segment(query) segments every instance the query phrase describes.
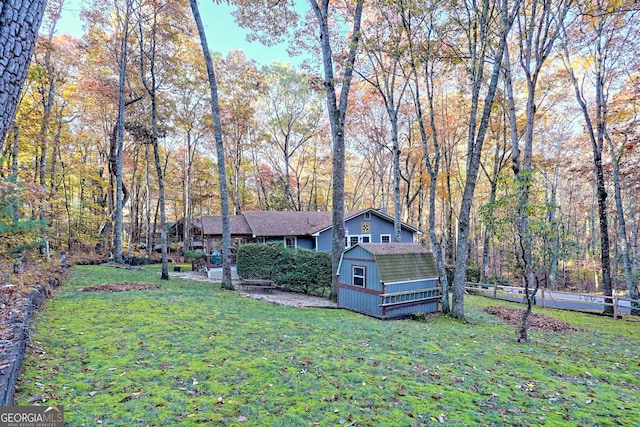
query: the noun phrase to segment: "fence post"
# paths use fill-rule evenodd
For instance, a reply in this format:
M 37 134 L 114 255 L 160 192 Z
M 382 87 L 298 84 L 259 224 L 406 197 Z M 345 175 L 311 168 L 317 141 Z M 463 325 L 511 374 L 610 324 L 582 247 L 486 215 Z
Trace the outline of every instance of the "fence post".
M 620 296 L 616 295 L 614 297 L 614 305 L 613 307 L 614 313 L 613 312 L 614 320 L 617 320 L 618 316 L 618 311 L 619 297 Z
M 497 282 L 496 282 L 492 285 L 494 286 L 493 291 L 493 299 L 495 300 L 497 297 Z

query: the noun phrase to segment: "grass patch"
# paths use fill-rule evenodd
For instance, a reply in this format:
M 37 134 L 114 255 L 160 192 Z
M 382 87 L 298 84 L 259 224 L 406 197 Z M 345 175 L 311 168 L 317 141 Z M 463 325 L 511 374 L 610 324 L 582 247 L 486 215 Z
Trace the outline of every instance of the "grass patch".
M 221 291 L 217 285 L 174 278 L 161 282 L 157 268 L 140 271 L 78 266 L 71 269 L 64 287 L 37 317 L 33 350 L 27 355 L 15 402 L 25 406 L 37 401 L 64 405 L 66 426 L 98 425 L 204 425 L 299 426 L 322 425 L 394 426 L 453 425 L 637 425 L 640 408 L 640 350 L 639 323 L 551 310 L 543 311 L 586 331 L 564 334 L 531 331 L 529 344 L 517 344 L 515 330 L 482 310 L 497 303 L 481 297 L 467 297 L 468 322 L 460 322 L 441 315 L 424 322 L 378 320 L 346 311 L 284 307 Z M 129 282 L 159 285 L 164 289 L 123 292 L 78 292 L 83 287 Z

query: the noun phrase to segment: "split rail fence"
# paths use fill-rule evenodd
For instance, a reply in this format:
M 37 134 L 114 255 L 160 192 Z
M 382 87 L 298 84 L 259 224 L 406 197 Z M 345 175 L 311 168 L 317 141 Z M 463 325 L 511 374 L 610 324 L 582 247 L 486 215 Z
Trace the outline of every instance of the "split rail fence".
M 565 294 L 555 291 L 551 292 L 543 288 L 539 288 L 535 298 L 541 308 L 546 308 L 548 302 L 553 302 L 552 307 L 578 311 L 585 311 L 584 308 L 573 307 L 576 306 L 594 306 L 602 307 L 609 306 L 613 307 L 613 315 L 614 319 L 618 319 L 621 312 L 621 302 L 629 302 L 629 307 L 634 303 L 640 303 L 640 299 L 633 299 L 624 297 L 617 295 L 606 297 L 602 295 L 584 294 Z M 495 284 L 488 284 L 469 282 L 465 282 L 465 290 L 482 294 L 495 299 L 502 297 L 501 299 L 518 298 L 518 294 L 523 296 L 520 302 L 526 303 L 523 287 L 509 286 Z M 611 299 L 611 303 L 606 301 Z M 530 295 L 534 292 L 530 291 Z M 628 308 L 625 304 L 624 308 Z

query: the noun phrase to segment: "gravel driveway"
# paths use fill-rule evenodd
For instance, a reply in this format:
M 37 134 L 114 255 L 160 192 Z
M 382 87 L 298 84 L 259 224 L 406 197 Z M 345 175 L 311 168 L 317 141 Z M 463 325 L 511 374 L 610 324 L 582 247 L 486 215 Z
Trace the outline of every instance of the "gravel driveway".
M 265 293 L 258 291 L 246 291 L 241 289 L 240 283 L 237 283 L 239 289 L 234 291 L 240 295 L 285 306 L 304 307 L 329 308 L 337 308 L 337 304 L 325 298 L 290 292 L 286 292 L 275 290 L 270 293 Z M 219 281 L 208 278 L 206 273 L 192 272 L 170 272 L 170 275 L 191 280 L 215 283 L 219 283 Z

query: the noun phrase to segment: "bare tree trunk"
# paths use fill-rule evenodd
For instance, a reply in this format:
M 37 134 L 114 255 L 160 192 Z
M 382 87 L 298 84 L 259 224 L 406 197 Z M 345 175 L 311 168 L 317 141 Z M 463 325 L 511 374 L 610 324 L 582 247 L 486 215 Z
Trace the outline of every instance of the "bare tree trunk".
M 516 250 L 524 277 L 524 291 L 527 302 L 527 309 L 523 315 L 519 331 L 519 342 L 528 342 L 528 320 L 538 286 L 535 276 L 533 253 L 533 233 L 531 229 L 530 206 L 530 194 L 534 179 L 534 172 L 532 166 L 534 128 L 536 109 L 536 92 L 539 74 L 552 49 L 571 1 L 557 0 L 555 4 L 552 0 L 533 3 L 522 6 L 522 14 L 517 15 L 519 47 L 519 64 L 526 78 L 527 98 L 525 109 L 524 150 L 520 151 L 520 134 L 517 123 L 513 90 L 511 82 L 511 69 L 508 49 L 505 54 L 505 80 L 509 105 L 508 114 L 512 138 L 512 169 L 515 175 L 518 200 L 516 211 L 516 224 L 518 243 Z M 530 292 L 531 288 L 535 289 L 531 296 Z
M 18 179 L 18 166 L 19 142 L 19 128 L 16 122 L 14 120 L 13 125 L 13 138 L 12 155 L 11 178 L 11 182 L 17 183 Z M 14 197 L 14 203 L 12 203 L 11 216 L 13 221 L 17 222 L 19 215 L 19 206 L 18 199 Z
M 0 45 L 4 51 L 12 54 L 0 56 L 0 98 L 0 141 L 4 141 L 7 132 L 14 118 L 18 104 L 20 92 L 27 74 L 46 4 L 46 0 L 34 0 L 30 1 L 14 0 L 5 0 L 0 5 Z
M 610 254 L 609 227 L 607 208 L 607 198 L 606 185 L 602 161 L 602 154 L 605 130 L 606 110 L 606 100 L 604 92 L 604 81 L 605 75 L 602 40 L 603 25 L 601 21 L 596 27 L 598 34 L 595 44 L 594 70 L 595 76 L 595 132 L 591 116 L 591 112 L 584 97 L 584 93 L 574 73 L 571 63 L 567 43 L 563 43 L 563 59 L 575 92 L 576 98 L 582 112 L 586 127 L 592 146 L 594 170 L 596 181 L 596 194 L 600 233 L 601 251 L 601 264 L 602 284 L 605 297 L 612 297 L 611 265 Z M 610 304 L 603 308 L 605 313 L 612 314 L 614 309 Z M 604 298 L 607 304 L 613 303 L 612 298 Z
M 330 44 L 329 17 L 329 0 L 309 0 L 312 9 L 316 17 L 319 27 L 323 60 L 324 78 L 329 118 L 331 127 L 333 144 L 332 203 L 332 281 L 330 299 L 337 300 L 337 274 L 340 257 L 345 247 L 344 202 L 344 172 L 345 154 L 344 131 L 348 98 L 356 55 L 360 37 L 360 24 L 364 2 L 358 1 L 356 5 L 348 56 L 346 63 L 339 100 L 336 95 L 332 49 Z
M 560 240 L 559 229 L 556 218 L 557 195 L 557 191 L 559 176 L 559 170 L 562 141 L 560 134 L 557 141 L 556 158 L 556 163 L 554 169 L 554 173 L 551 192 L 549 216 L 548 221 L 552 231 L 551 240 L 551 248 L 549 274 L 549 286 L 551 290 L 556 290 L 557 288 L 558 265 L 559 255 L 559 244 Z
M 410 40 L 409 45 L 409 51 L 411 58 L 411 69 L 414 81 L 411 87 L 411 92 L 423 149 L 424 161 L 430 179 L 429 188 L 429 213 L 428 224 L 431 246 L 437 265 L 441 290 L 441 304 L 443 313 L 448 314 L 451 309 L 449 299 L 449 285 L 441 243 L 436 232 L 436 207 L 437 179 L 440 169 L 440 162 L 442 155 L 442 149 L 439 139 L 439 133 L 435 118 L 433 89 L 435 72 L 434 65 L 437 61 L 431 43 L 421 43 L 416 46 Z M 429 146 L 429 139 L 423 111 L 418 68 L 419 62 L 422 66 L 423 76 L 426 90 L 426 97 L 429 109 L 429 122 L 431 133 L 431 140 L 432 150 Z M 405 28 L 409 34 L 413 33 L 411 15 L 403 9 L 402 18 Z M 431 29 L 430 25 L 425 35 L 428 40 L 431 36 Z M 426 21 L 432 21 L 433 17 L 428 17 Z M 416 50 L 423 46 L 424 51 Z
M 222 286 L 227 289 L 234 289 L 231 278 L 231 260 L 230 256 L 231 242 L 231 229 L 230 225 L 228 193 L 225 160 L 225 155 L 222 134 L 222 127 L 220 117 L 216 76 L 205 33 L 198 7 L 197 0 L 190 0 L 191 9 L 199 32 L 201 44 L 206 65 L 211 94 L 211 103 L 212 115 L 214 123 L 214 134 L 216 145 L 221 205 L 223 242 L 222 246 L 223 268 L 223 275 Z
M 470 27 L 474 27 L 478 33 L 474 34 L 478 39 L 468 40 L 471 46 L 470 53 L 471 57 L 472 105 L 469 120 L 467 147 L 467 161 L 466 178 L 458 218 L 458 239 L 456 249 L 456 265 L 454 275 L 452 317 L 460 319 L 464 318 L 464 291 L 467 266 L 471 208 L 476 185 L 480 162 L 480 158 L 488 126 L 501 68 L 502 59 L 507 43 L 507 37 L 516 14 L 521 4 L 521 0 L 517 0 L 511 4 L 511 12 L 509 8 L 509 2 L 505 0 L 499 0 L 499 9 L 500 27 L 497 33 L 499 41 L 492 59 L 493 65 L 490 77 L 487 92 L 484 98 L 484 108 L 478 122 L 478 112 L 481 88 L 485 82 L 483 77 L 488 58 L 485 49 L 479 50 L 479 46 L 474 43 L 488 43 L 490 35 L 489 27 L 492 21 L 490 14 L 491 0 L 482 0 L 478 9 L 469 11 L 478 21 L 469 23 Z
M 150 47 L 146 52 L 144 48 L 144 37 L 142 25 L 142 19 L 138 20 L 140 51 L 140 76 L 146 91 L 150 95 L 151 101 L 151 137 L 154 153 L 154 158 L 158 182 L 158 204 L 160 212 L 161 242 L 161 260 L 162 264 L 161 273 L 161 280 L 169 280 L 168 267 L 168 247 L 165 194 L 164 173 L 160 157 L 158 143 L 159 136 L 158 125 L 157 102 L 157 90 L 158 88 L 155 69 L 156 63 L 156 29 L 159 8 L 154 6 L 153 14 L 150 20 L 151 30 L 149 38 Z M 145 70 L 146 58 L 149 62 L 149 77 L 147 78 Z
M 161 243 L 161 259 L 162 263 L 161 276 L 161 280 L 169 280 L 168 267 L 167 229 L 166 218 L 165 195 L 164 177 L 159 154 L 157 127 L 157 110 L 155 94 L 152 94 L 152 115 L 153 139 L 154 157 L 158 181 L 159 198 L 158 202 L 160 209 Z
M 126 72 L 129 27 L 129 23 L 132 10 L 131 0 L 126 0 L 124 15 L 120 16 L 122 29 L 118 59 L 119 77 L 118 102 L 118 112 L 116 128 L 117 149 L 116 152 L 116 185 L 115 216 L 114 239 L 114 260 L 119 263 L 123 263 L 122 245 L 123 223 L 123 167 L 124 145 L 125 103 L 125 94 Z
M 638 292 L 637 283 L 633 274 L 631 258 L 626 228 L 627 227 L 622 198 L 620 176 L 620 158 L 624 152 L 617 152 L 614 148 L 613 143 L 608 133 L 606 133 L 605 137 L 612 160 L 614 189 L 614 196 L 616 207 L 618 230 L 621 242 L 615 247 L 621 249 L 624 271 L 625 282 L 631 299 L 638 300 Z M 632 303 L 631 315 L 640 315 L 640 303 Z
M 145 176 L 146 198 L 146 251 L 147 257 L 151 257 L 152 252 L 154 244 L 151 223 L 151 196 L 150 175 L 149 168 L 150 164 L 149 159 L 149 144 L 145 144 Z
M 190 249 L 193 238 L 191 234 L 192 214 L 191 200 L 192 182 L 192 170 L 196 147 L 196 141 L 192 142 L 191 131 L 187 131 L 186 169 L 186 176 L 184 190 L 184 213 L 183 236 L 183 249 L 185 254 Z
M 53 37 L 57 20 L 55 12 L 54 18 L 49 29 L 46 45 L 44 50 L 43 67 L 46 73 L 46 87 L 41 87 L 43 113 L 39 136 L 40 149 L 39 172 L 39 183 L 42 192 L 43 202 L 41 205 L 39 218 L 41 222 L 41 232 L 43 243 L 41 250 L 44 258 L 48 259 L 50 255 L 50 246 L 47 219 L 47 187 L 46 182 L 48 143 L 50 126 L 56 88 L 54 74 L 54 70 L 51 62 L 52 44 Z M 62 9 L 62 3 L 57 6 Z M 59 9 L 57 15 L 59 17 Z

